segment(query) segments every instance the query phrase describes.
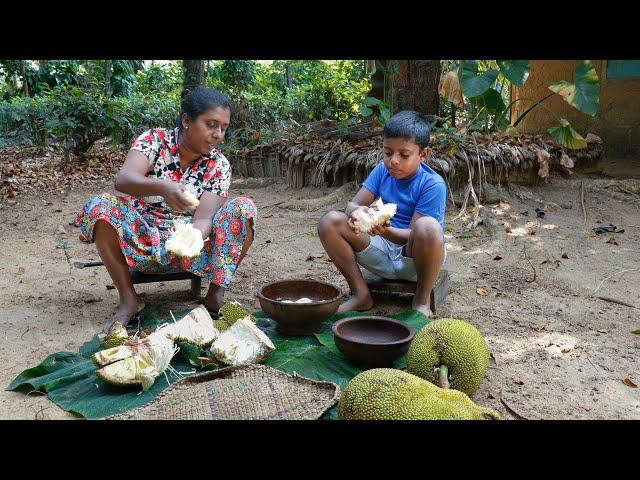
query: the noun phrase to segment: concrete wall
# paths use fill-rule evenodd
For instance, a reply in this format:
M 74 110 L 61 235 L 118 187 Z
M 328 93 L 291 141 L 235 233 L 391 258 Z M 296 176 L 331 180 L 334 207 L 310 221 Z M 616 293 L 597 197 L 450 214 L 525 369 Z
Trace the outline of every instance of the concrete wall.
M 606 79 L 606 60 L 592 60 L 601 83 L 600 108 L 595 117 L 581 113 L 566 102 L 557 94 L 546 100 L 542 104 L 570 122 L 573 128 L 586 138 L 586 133 L 594 133 L 603 139 L 605 153 L 605 157 L 610 159 L 624 158 L 640 167 L 640 77 Z M 512 99 L 527 98 L 537 101 L 552 92 L 547 87 L 560 80 L 573 81 L 573 71 L 578 64 L 579 60 L 532 60 L 529 79 L 522 88 L 512 87 Z M 519 130 L 525 133 L 542 133 L 557 123 L 556 119 L 542 107 L 538 106 L 528 114 L 518 126 Z M 523 100 L 515 104 L 512 117 L 513 121 L 534 103 Z

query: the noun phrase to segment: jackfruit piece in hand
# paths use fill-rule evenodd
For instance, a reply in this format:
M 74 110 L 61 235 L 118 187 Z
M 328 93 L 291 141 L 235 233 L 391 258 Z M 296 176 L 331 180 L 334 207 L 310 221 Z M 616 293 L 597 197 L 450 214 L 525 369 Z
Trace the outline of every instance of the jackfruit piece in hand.
M 223 306 L 220 308 L 219 313 L 222 319 L 226 321 L 229 325 L 233 325 L 236 321 L 242 318 L 249 317 L 251 321 L 255 324 L 257 322 L 257 318 L 244 309 L 239 302 L 235 301 L 227 301 L 229 302 L 224 302 Z
M 489 350 L 486 342 L 479 331 L 472 325 L 464 321 L 451 318 L 441 318 L 428 323 L 418 332 L 413 340 L 407 353 L 407 372 L 411 373 L 440 386 L 440 368 L 443 364 L 448 368 L 450 388 L 461 391 L 469 396 L 473 395 L 487 374 L 489 363 Z
M 467 420 L 500 419 L 500 414 L 491 408 L 478 406 L 465 394 L 457 390 L 443 389 L 425 380 L 404 371 L 386 368 L 379 368 L 365 371 L 359 374 L 348 383 L 339 401 L 338 412 L 340 420 Z
M 381 198 L 378 198 L 374 208 L 370 208 L 369 212 L 365 212 L 361 210 L 356 213 L 356 220 L 354 223 L 360 232 L 367 232 L 377 225 L 383 225 L 395 215 L 397 210 L 397 205 L 392 203 L 384 204 Z
M 204 245 L 204 241 L 202 237 L 202 232 L 194 227 L 191 223 L 178 219 L 175 223 L 169 238 L 165 244 L 166 250 L 178 256 L 185 257 L 194 257 L 199 255 Z
M 185 197 L 186 197 L 190 204 L 190 206 L 193 210 L 199 206 L 200 202 L 196 196 L 191 191 L 187 190 L 186 189 L 183 193 Z

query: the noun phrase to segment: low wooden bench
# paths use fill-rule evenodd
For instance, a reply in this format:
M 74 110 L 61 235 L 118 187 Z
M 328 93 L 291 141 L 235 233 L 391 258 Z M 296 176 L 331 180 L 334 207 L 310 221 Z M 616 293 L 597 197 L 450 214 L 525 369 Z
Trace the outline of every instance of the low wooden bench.
M 158 282 L 164 282 L 180 280 L 191 280 L 190 293 L 193 299 L 199 299 L 201 291 L 202 282 L 202 278 L 190 272 L 181 272 L 161 274 L 147 274 L 135 271 L 131 272 L 132 284 L 136 284 Z M 99 266 L 104 265 L 103 262 L 74 262 L 74 266 L 80 269 L 88 267 Z
M 403 280 L 394 280 L 384 279 L 363 268 L 363 276 L 367 284 L 372 295 L 376 294 L 380 295 L 403 294 L 415 294 L 417 283 L 415 282 Z M 450 286 L 450 273 L 444 268 L 440 270 L 430 297 L 430 307 L 434 315 L 438 307 L 443 303 L 449 292 Z

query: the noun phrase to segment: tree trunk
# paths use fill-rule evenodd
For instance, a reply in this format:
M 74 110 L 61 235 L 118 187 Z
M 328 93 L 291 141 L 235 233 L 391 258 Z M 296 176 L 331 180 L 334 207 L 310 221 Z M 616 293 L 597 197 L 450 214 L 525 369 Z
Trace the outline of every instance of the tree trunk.
M 23 86 L 24 93 L 26 97 L 29 97 L 28 79 L 27 78 L 24 64 L 24 60 L 19 60 L 19 68 L 20 74 L 22 78 Z
M 42 73 L 46 68 L 48 61 L 49 60 L 38 60 L 39 68 L 39 69 Z
M 183 69 L 184 79 L 181 97 L 184 98 L 185 95 L 198 86 L 201 86 L 204 82 L 204 60 L 183 60 Z
M 107 97 L 111 97 L 112 89 L 111 85 L 112 67 L 112 60 L 106 60 L 105 63 L 105 94 Z
M 371 82 L 372 86 L 370 91 L 368 92 L 368 96 L 384 101 L 386 104 L 385 93 L 385 74 L 386 60 L 372 60 L 374 61 L 366 60 L 367 72 L 371 74 Z
M 286 82 L 287 88 L 291 88 L 292 86 L 292 74 L 290 65 L 286 64 L 288 65 L 285 65 L 286 78 Z
M 439 95 L 438 91 L 441 69 L 440 60 L 391 60 L 397 64 L 397 73 L 392 76 L 391 89 L 392 111 L 396 112 L 402 110 L 414 110 L 421 113 L 431 115 L 439 115 Z

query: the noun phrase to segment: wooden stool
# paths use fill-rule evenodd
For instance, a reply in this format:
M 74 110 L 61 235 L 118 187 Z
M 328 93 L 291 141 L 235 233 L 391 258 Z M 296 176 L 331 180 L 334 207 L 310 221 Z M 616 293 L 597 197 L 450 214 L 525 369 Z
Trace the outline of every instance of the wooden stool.
M 363 276 L 372 294 L 415 294 L 417 283 L 412 281 L 384 279 L 363 268 Z M 449 292 L 450 284 L 450 276 L 448 270 L 441 268 L 430 296 L 430 308 L 435 315 L 437 309 L 444 301 Z
M 202 278 L 190 272 L 183 272 L 159 274 L 147 274 L 136 271 L 130 273 L 133 285 L 134 284 L 183 280 L 191 280 L 190 292 L 193 299 L 198 300 L 200 297 L 202 281 Z M 74 266 L 79 269 L 82 269 L 88 267 L 101 266 L 105 265 L 100 261 L 93 261 L 91 262 L 74 262 Z

